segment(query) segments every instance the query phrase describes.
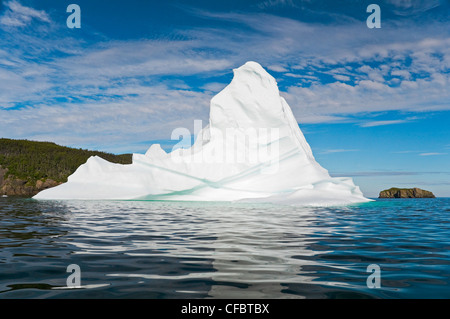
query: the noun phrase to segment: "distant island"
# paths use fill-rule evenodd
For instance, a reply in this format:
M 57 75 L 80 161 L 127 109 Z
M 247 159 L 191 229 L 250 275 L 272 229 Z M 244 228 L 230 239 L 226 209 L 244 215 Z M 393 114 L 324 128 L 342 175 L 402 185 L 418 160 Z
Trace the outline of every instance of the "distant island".
M 49 142 L 40 142 L 25 140 L 17 140 L 0 138 L 0 196 L 4 195 L 11 196 L 23 196 L 30 197 L 35 195 L 42 190 L 48 188 L 56 186 L 67 181 L 68 176 L 75 172 L 78 167 L 86 162 L 89 157 L 97 155 L 110 162 L 124 164 L 131 164 L 132 160 L 132 154 L 116 155 L 98 151 L 71 148 L 62 146 Z
M 432 192 L 418 188 L 396 188 L 394 187 L 389 189 L 381 191 L 379 195 L 379 198 L 435 198 L 435 196 Z

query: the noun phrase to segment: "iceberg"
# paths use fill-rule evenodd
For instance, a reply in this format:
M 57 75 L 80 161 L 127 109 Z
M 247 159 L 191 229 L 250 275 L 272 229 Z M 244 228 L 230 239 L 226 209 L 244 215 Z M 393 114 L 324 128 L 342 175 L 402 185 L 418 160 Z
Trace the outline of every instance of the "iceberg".
M 330 176 L 327 170 L 318 164 L 287 102 L 280 95 L 276 80 L 257 63 L 251 61 L 236 69 L 231 83 L 210 100 L 210 122 L 196 134 L 195 142 L 189 148 L 177 148 L 168 153 L 158 144 L 152 145 L 145 154 L 133 154 L 132 164 L 125 165 L 111 163 L 97 156 L 91 157 L 72 174 L 65 183 L 38 193 L 34 198 L 58 200 L 74 199 L 89 200 L 158 200 L 181 201 L 225 201 L 262 202 L 314 206 L 344 205 L 368 201 L 351 178 Z

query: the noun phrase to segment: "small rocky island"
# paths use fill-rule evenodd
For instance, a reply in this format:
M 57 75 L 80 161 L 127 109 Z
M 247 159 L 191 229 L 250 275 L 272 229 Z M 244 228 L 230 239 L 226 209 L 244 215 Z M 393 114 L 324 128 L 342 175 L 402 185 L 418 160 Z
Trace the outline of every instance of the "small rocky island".
M 435 198 L 435 196 L 432 192 L 418 188 L 396 188 L 394 187 L 389 189 L 381 191 L 379 195 L 379 198 Z

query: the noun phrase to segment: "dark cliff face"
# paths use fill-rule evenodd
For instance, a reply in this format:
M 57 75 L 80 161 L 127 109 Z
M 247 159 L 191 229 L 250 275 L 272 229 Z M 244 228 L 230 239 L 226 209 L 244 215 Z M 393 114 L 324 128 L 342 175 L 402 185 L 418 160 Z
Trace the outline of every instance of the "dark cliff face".
M 10 175 L 6 177 L 6 173 L 8 172 L 8 169 L 5 169 L 0 166 L 0 196 L 4 195 L 11 196 L 23 196 L 30 197 L 35 195 L 39 192 L 45 189 L 62 184 L 51 179 L 43 179 L 32 182 L 14 177 L 15 176 Z
M 391 189 L 381 191 L 379 195 L 379 198 L 435 198 L 435 196 L 432 192 L 420 189 L 420 188 L 401 189 L 399 188 L 389 188 Z
M 1 165 L 0 168 L 0 188 L 1 188 L 4 182 L 4 177 L 7 171 L 7 169 L 3 169 Z

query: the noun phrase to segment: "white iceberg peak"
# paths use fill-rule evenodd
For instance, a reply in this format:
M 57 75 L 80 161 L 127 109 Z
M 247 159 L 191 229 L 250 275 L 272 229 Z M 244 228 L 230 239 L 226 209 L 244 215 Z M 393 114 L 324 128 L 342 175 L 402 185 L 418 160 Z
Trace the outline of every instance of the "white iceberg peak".
M 234 76 L 230 84 L 211 99 L 209 124 L 199 133 L 196 141 L 190 149 L 177 149 L 168 154 L 157 144 L 151 146 L 145 155 L 133 153 L 133 163 L 129 165 L 113 164 L 100 159 L 90 160 L 78 168 L 65 184 L 41 192 L 34 198 L 41 199 L 111 199 L 217 201 L 258 201 L 305 205 L 337 205 L 368 201 L 350 178 L 332 178 L 315 160 L 310 147 L 301 131 L 287 102 L 280 96 L 276 80 L 257 63 L 251 61 L 234 70 Z

